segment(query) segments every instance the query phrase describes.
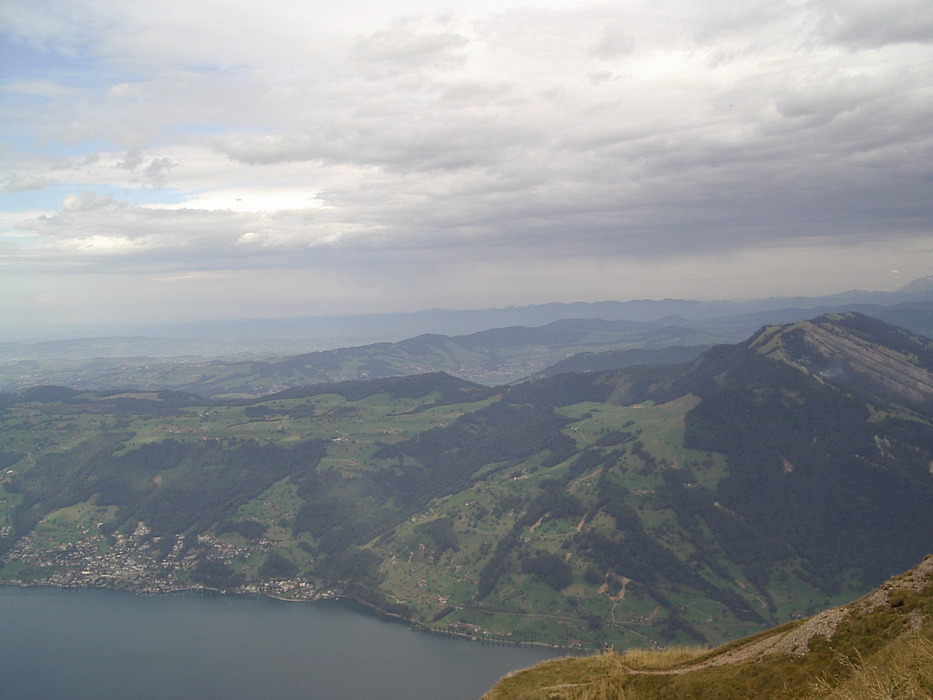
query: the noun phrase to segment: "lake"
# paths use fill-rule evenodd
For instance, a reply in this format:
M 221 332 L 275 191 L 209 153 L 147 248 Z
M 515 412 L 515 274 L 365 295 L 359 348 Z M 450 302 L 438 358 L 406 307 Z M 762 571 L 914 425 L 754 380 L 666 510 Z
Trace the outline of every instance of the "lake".
M 104 698 L 230 700 L 244 699 L 291 700 L 476 700 L 506 673 L 561 654 L 553 650 L 490 645 L 416 632 L 399 623 L 382 619 L 339 602 L 293 603 L 257 598 L 191 594 L 144 596 L 111 591 L 0 587 L 0 657 L 3 666 L 0 697 L 22 700 L 100 700 Z

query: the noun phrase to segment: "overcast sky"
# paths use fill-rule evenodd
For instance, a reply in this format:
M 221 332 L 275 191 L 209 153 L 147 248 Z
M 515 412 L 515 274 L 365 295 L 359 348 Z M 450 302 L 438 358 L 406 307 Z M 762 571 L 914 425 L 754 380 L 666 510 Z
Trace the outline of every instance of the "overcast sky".
M 933 4 L 928 0 L 676 0 L 487 2 L 258 0 L 0 0 L 0 330 L 35 325 L 486 307 L 549 302 L 671 297 L 705 299 L 830 293 L 853 289 L 892 290 L 933 271 Z

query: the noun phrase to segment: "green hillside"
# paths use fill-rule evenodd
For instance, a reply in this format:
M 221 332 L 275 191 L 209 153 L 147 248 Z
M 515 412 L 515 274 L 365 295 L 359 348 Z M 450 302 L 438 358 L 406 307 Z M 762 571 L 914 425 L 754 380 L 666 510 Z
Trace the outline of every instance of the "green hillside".
M 720 700 L 755 698 L 791 699 L 874 700 L 881 698 L 933 698 L 933 555 L 913 569 L 888 581 L 884 586 L 851 604 L 710 650 L 700 648 L 674 648 L 658 652 L 637 650 L 546 662 L 534 668 L 513 674 L 499 682 L 482 700 L 646 700 L 668 698 L 705 698 Z
M 346 594 L 408 621 L 422 631 L 491 640 L 585 647 L 720 643 L 850 600 L 923 557 L 931 549 L 933 434 L 931 341 L 851 313 L 762 330 L 743 344 L 714 348 L 693 363 L 556 375 L 508 387 L 488 388 L 440 373 L 302 387 L 250 400 L 209 400 L 174 391 L 101 393 L 43 386 L 0 395 L 0 579 L 6 583 L 127 588 L 151 592 L 201 587 L 305 599 Z

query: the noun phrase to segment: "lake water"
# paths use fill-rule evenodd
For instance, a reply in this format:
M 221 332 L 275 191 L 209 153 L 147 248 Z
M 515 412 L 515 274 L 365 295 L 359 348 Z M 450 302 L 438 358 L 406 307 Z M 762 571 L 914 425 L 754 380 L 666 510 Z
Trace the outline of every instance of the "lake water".
M 102 590 L 61 591 L 57 589 L 0 587 L 0 697 L 21 700 L 98 700 L 122 698 L 141 700 L 251 700 L 260 698 L 268 700 L 476 700 L 504 674 L 560 654 L 546 649 L 496 646 L 412 632 L 403 624 L 387 621 L 334 601 L 298 604 L 264 599 L 196 595 L 143 596 Z

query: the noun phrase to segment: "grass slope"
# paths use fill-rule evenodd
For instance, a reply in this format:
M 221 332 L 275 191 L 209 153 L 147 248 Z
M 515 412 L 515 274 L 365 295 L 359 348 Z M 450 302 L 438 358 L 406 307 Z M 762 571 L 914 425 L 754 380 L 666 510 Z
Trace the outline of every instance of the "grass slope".
M 608 653 L 587 658 L 570 658 L 546 662 L 529 670 L 518 672 L 500 681 L 482 700 L 645 700 L 665 698 L 731 699 L 760 698 L 830 698 L 836 700 L 933 698 L 933 557 L 927 557 L 919 566 L 889 581 L 876 591 L 844 607 L 708 651 L 701 648 L 645 652 Z

